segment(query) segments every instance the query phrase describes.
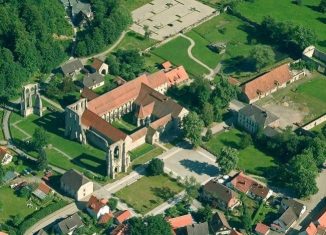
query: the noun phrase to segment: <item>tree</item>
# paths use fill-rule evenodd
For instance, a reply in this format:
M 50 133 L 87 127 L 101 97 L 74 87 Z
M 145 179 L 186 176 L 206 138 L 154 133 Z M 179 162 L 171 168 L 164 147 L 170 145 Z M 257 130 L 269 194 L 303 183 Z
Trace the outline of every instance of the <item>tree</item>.
M 233 148 L 229 147 L 223 147 L 221 150 L 217 159 L 217 162 L 220 168 L 221 173 L 223 174 L 227 174 L 232 170 L 236 168 L 239 160 L 238 154 L 239 154 L 237 150 Z
M 308 151 L 311 151 L 312 154 L 317 167 L 321 168 L 325 162 L 326 160 L 326 142 L 320 138 L 316 137 L 311 142 L 310 146 L 308 147 Z
M 188 138 L 195 148 L 199 146 L 201 142 L 201 135 L 204 125 L 203 121 L 202 121 L 196 113 L 192 112 L 190 112 L 183 120 L 183 129 L 185 138 Z
M 146 169 L 147 174 L 151 176 L 160 175 L 164 173 L 164 163 L 161 159 L 155 158 L 151 160 Z
M 215 88 L 212 94 L 211 100 L 214 106 L 214 108 L 220 109 L 224 109 L 228 107 L 231 100 L 236 98 L 237 96 L 237 89 L 234 85 L 230 84 L 228 80 L 225 78 L 221 77 L 215 84 Z
M 148 25 L 144 25 L 143 27 L 144 33 L 144 37 L 145 39 L 149 39 L 152 33 L 150 30 Z
M 213 106 L 209 103 L 205 103 L 203 107 L 202 113 L 201 117 L 202 115 L 202 120 L 203 120 L 206 127 L 210 126 L 209 125 L 213 123 L 214 119 L 214 110 Z
M 210 141 L 213 136 L 212 131 L 212 129 L 211 128 L 207 128 L 207 130 L 205 136 L 205 140 L 206 142 Z
M 45 170 L 47 168 L 48 164 L 48 162 L 45 150 L 42 148 L 40 149 L 39 150 L 37 162 L 37 169 L 41 171 L 41 170 Z
M 12 217 L 12 224 L 16 227 L 18 227 L 21 222 L 23 222 L 24 218 L 19 214 L 18 214 Z
M 325 13 L 326 11 L 326 0 L 321 0 L 319 6 L 319 8 L 320 12 Z
M 162 215 L 158 215 L 154 216 L 148 216 L 144 218 L 138 217 L 134 217 L 130 219 L 129 219 L 128 223 L 130 227 L 129 229 L 129 233 L 135 235 L 151 235 L 155 234 L 166 235 L 172 235 L 172 229 L 170 223 L 166 221 Z
M 115 198 L 110 198 L 108 202 L 108 206 L 110 207 L 110 210 L 115 210 L 118 204 L 118 200 Z
M 203 208 L 198 209 L 198 211 L 194 213 L 194 217 L 197 222 L 200 223 L 207 222 L 211 220 L 212 216 L 212 211 L 210 207 L 210 206 L 207 205 Z
M 243 213 L 241 217 L 241 220 L 245 229 L 247 232 L 251 232 L 252 228 L 252 223 L 253 223 L 251 215 L 248 210 L 248 209 L 244 203 L 243 205 Z
M 2 185 L 4 176 L 5 176 L 5 172 L 2 165 L 0 163 L 0 185 Z
M 184 184 L 186 193 L 186 198 L 188 203 L 191 203 L 189 202 L 193 200 L 191 199 L 196 199 L 199 195 L 199 191 L 200 185 L 197 181 L 195 177 L 191 176 L 192 177 L 186 177 L 185 180 Z
M 264 67 L 269 64 L 273 63 L 275 56 L 275 54 L 271 48 L 272 47 L 266 46 L 262 46 L 258 45 L 260 46 L 256 46 L 251 50 L 250 55 L 250 56 L 253 61 L 254 66 L 257 72 L 258 71 L 259 71 Z
M 32 143 L 35 150 L 38 150 L 46 146 L 49 142 L 49 136 L 47 132 L 41 127 L 37 127 L 34 132 L 32 138 Z
M 242 139 L 239 145 L 241 146 L 238 146 L 242 149 L 244 149 L 251 145 L 253 141 L 252 142 L 252 138 L 250 134 L 246 133 L 245 132 L 242 136 Z
M 29 198 L 31 195 L 31 190 L 29 186 L 26 186 L 22 188 L 18 191 L 18 196 L 20 197 Z

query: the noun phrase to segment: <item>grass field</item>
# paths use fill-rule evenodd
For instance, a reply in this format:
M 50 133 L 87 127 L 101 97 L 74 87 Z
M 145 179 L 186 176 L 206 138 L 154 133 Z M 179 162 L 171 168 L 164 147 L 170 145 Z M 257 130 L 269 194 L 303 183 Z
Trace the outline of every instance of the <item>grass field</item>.
M 134 119 L 133 113 L 130 113 L 123 115 L 122 118 L 118 119 L 113 122 L 112 123 L 113 126 L 128 134 L 130 134 L 134 132 L 134 131 L 139 128 L 135 125 L 134 126 L 133 117 Z
M 156 41 L 152 39 L 143 39 L 145 38 L 141 35 L 132 31 L 129 31 L 119 45 L 115 48 L 115 52 L 116 51 L 120 49 L 126 50 L 135 49 L 142 51 L 152 46 L 156 43 Z
M 146 143 L 129 152 L 131 158 L 131 162 L 132 161 L 141 156 L 153 150 L 154 148 L 155 150 L 155 146 L 154 146 L 150 144 Z
M 190 46 L 190 42 L 186 39 L 179 37 L 157 48 L 152 51 L 152 53 L 161 58 L 164 60 L 168 60 L 170 61 L 175 65 L 182 65 L 186 68 L 187 72 L 195 76 L 200 77 L 204 74 L 208 74 L 210 72 L 209 71 L 194 61 L 188 56 L 187 51 L 188 47 Z
M 238 7 L 238 11 L 244 16 L 248 18 L 253 21 L 260 23 L 262 21 L 263 17 L 269 15 L 275 18 L 279 21 L 291 21 L 297 24 L 313 29 L 317 35 L 318 39 L 317 47 L 318 47 L 326 52 L 326 29 L 325 24 L 326 20 L 325 15 L 317 10 L 320 0 L 304 0 L 301 6 L 294 4 L 292 0 L 287 0 L 277 1 L 277 7 L 275 4 L 275 0 L 255 0 L 254 2 L 244 1 L 241 2 Z
M 205 144 L 206 148 L 215 155 L 218 155 L 219 151 L 224 147 L 230 147 L 235 148 L 239 150 L 239 160 L 238 167 L 239 169 L 249 173 L 254 174 L 261 176 L 265 176 L 268 174 L 268 170 L 276 166 L 275 161 L 273 157 L 269 156 L 257 149 L 252 145 L 251 145 L 244 149 L 238 148 L 242 138 L 242 133 L 236 129 L 232 129 L 232 130 L 219 134 L 214 135 L 210 141 Z
M 136 182 L 124 188 L 116 193 L 115 195 L 123 201 L 132 207 L 139 213 L 144 214 L 155 208 L 161 204 L 168 199 L 163 196 L 164 192 L 168 187 L 172 191 L 174 195 L 180 192 L 183 188 L 179 185 L 172 179 L 168 177 L 163 175 L 158 175 L 160 176 L 143 177 Z
M 162 154 L 165 151 L 162 148 L 156 147 L 155 148 L 140 156 L 133 160 L 131 164 L 132 164 L 132 169 L 141 165 Z
M 74 141 L 64 138 L 64 114 L 56 112 L 47 112 L 42 118 L 35 115 L 32 115 L 26 118 L 20 117 L 20 122 L 16 124 L 19 128 L 32 135 L 37 126 L 43 127 L 49 134 L 50 140 L 50 144 L 64 152 L 72 158 L 71 160 L 59 153 L 51 149 L 47 151 L 50 163 L 64 169 L 76 168 L 77 170 L 86 169 L 101 175 L 105 175 L 105 152 L 102 151 L 89 145 L 82 145 Z M 11 132 L 14 140 L 21 141 L 26 139 L 26 135 L 11 125 Z M 10 123 L 19 121 L 19 116 L 15 113 L 11 118 Z
M 122 2 L 125 7 L 132 11 L 133 10 L 134 10 L 142 6 L 147 3 L 151 2 L 153 0 L 123 0 Z
M 27 204 L 27 200 L 26 198 L 22 198 L 15 195 L 14 190 L 8 187 L 1 187 L 0 190 L 0 204 L 2 205 L 2 209 L 0 209 L 0 223 L 4 222 L 11 218 L 13 216 L 18 215 L 18 214 L 24 218 L 25 217 L 30 214 L 32 214 L 35 210 L 32 208 L 28 208 L 26 204 Z

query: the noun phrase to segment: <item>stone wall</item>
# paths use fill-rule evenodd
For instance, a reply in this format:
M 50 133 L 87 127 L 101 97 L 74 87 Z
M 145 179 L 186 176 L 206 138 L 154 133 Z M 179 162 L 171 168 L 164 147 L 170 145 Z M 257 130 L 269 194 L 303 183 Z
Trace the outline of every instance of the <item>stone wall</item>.
M 99 148 L 104 151 L 107 151 L 108 146 L 108 142 L 98 133 L 95 130 L 89 129 L 90 130 L 86 130 L 86 135 L 88 143 L 90 143 L 95 146 Z
M 307 130 L 309 130 L 313 128 L 326 121 L 326 114 L 325 114 L 320 117 L 310 122 L 302 127 L 302 129 Z

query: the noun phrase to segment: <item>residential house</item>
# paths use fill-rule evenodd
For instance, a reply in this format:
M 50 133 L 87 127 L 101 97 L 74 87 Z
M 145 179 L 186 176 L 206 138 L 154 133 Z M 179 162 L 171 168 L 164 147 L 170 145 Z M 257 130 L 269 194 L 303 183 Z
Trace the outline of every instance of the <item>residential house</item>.
M 110 234 L 111 235 L 126 235 L 128 230 L 128 225 L 124 224 L 120 224 L 112 230 Z
M 48 234 L 44 229 L 40 229 L 35 235 L 48 235 Z M 1 232 L 0 234 L 1 235 Z
M 85 87 L 89 89 L 93 90 L 100 87 L 104 85 L 105 83 L 103 75 L 100 74 L 96 72 L 95 73 L 87 74 L 83 79 L 83 87 Z
M 106 224 L 115 217 L 114 216 L 110 211 L 109 213 L 107 213 L 101 216 L 98 222 L 100 224 Z
M 243 234 L 239 232 L 235 229 L 232 229 L 231 233 L 229 234 L 232 235 L 243 235 Z
M 0 164 L 2 165 L 6 165 L 10 163 L 11 163 L 11 162 L 13 158 L 13 157 L 7 149 L 8 148 L 2 147 L 0 147 Z
M 193 219 L 190 213 L 185 215 L 173 218 L 168 219 L 169 224 L 170 223 L 173 230 L 177 230 L 177 229 L 185 227 L 193 224 Z
M 326 235 L 326 210 L 324 210 L 324 211 L 320 216 L 319 215 L 315 221 L 311 222 L 305 230 L 298 235 Z
M 247 103 L 252 103 L 277 91 L 278 89 L 286 87 L 290 83 L 301 78 L 303 74 L 292 74 L 290 70 L 290 64 L 284 64 L 275 68 L 269 72 L 265 73 L 262 75 L 248 82 L 242 87 L 242 91 L 244 99 Z
M 93 13 L 91 9 L 91 4 L 85 1 L 77 0 L 61 0 L 66 10 L 71 17 L 73 23 L 77 26 L 79 26 L 83 24 L 87 21 L 89 21 L 93 19 L 94 17 Z
M 257 199 L 266 201 L 273 193 L 274 192 L 267 187 L 261 184 L 247 176 L 241 172 L 239 172 L 231 181 L 228 185 L 228 186 L 233 188 L 239 191 L 246 194 L 250 197 L 254 199 Z
M 76 229 L 81 227 L 84 225 L 81 219 L 77 213 L 76 213 L 72 215 L 63 220 L 54 226 L 55 230 L 56 234 L 66 234 L 71 235 Z
M 278 232 L 282 232 L 285 233 L 293 226 L 306 210 L 306 206 L 303 204 L 293 199 L 286 198 L 281 201 L 281 205 L 284 211 L 284 213 L 276 220 L 275 220 L 271 226 L 272 229 Z
M 72 197 L 79 201 L 80 200 L 85 197 L 89 195 L 93 192 L 93 182 L 88 179 L 82 174 L 73 169 L 70 170 L 64 173 L 60 180 L 60 185 L 62 190 Z
M 176 235 L 209 235 L 209 232 L 208 223 L 206 222 L 202 223 L 197 223 L 190 225 L 187 226 L 176 230 Z
M 218 211 L 212 216 L 212 218 L 209 223 L 209 227 L 212 234 L 215 235 L 223 235 L 230 234 L 232 229 L 227 220 L 224 214 Z
M 79 59 L 75 60 L 69 61 L 67 63 L 61 66 L 61 70 L 64 76 L 69 76 L 73 77 L 79 73 L 84 67 L 82 63 Z
M 105 199 L 99 199 L 96 197 L 92 195 L 89 200 L 87 204 L 87 210 L 91 216 L 97 219 L 98 219 L 106 214 L 110 213 L 110 209 L 108 205 L 107 204 L 107 200 Z
M 7 171 L 4 176 L 3 178 L 3 182 L 7 183 L 8 182 L 12 181 L 13 180 L 20 175 L 16 172 L 12 171 Z
M 258 223 L 255 228 L 255 233 L 258 235 L 268 235 L 270 232 L 270 227 L 262 223 Z
M 33 195 L 34 195 L 38 198 L 42 200 L 46 198 L 52 191 L 50 187 L 43 182 L 41 182 L 40 184 L 39 182 L 38 188 L 33 191 Z
M 127 220 L 132 217 L 132 215 L 130 211 L 126 210 L 122 211 L 119 211 L 114 214 L 115 219 L 118 224 L 122 224 L 123 223 Z
M 256 133 L 260 130 L 264 130 L 268 128 L 272 128 L 274 129 L 278 127 L 279 127 L 279 118 L 275 115 L 255 105 L 249 104 L 251 105 L 247 105 L 238 111 L 237 120 L 237 125 L 244 129 L 248 132 L 252 134 Z M 277 133 L 276 130 L 275 133 Z
M 107 64 L 101 60 L 97 58 L 95 58 L 94 57 L 93 62 L 91 66 L 92 67 L 94 71 L 102 75 L 107 75 L 109 71 L 109 67 L 108 64 Z
M 221 184 L 214 180 L 211 180 L 203 186 L 202 196 L 203 200 L 207 201 L 211 203 L 211 205 L 215 206 L 223 210 L 231 210 L 240 204 L 240 201 L 236 198 L 236 193 L 222 184 Z

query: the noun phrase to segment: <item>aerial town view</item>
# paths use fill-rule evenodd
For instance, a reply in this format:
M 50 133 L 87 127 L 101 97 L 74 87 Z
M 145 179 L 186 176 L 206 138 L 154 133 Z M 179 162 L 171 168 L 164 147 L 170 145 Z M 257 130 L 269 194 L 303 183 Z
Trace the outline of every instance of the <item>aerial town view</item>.
M 326 235 L 326 0 L 0 0 L 0 235 L 228 235 Z

